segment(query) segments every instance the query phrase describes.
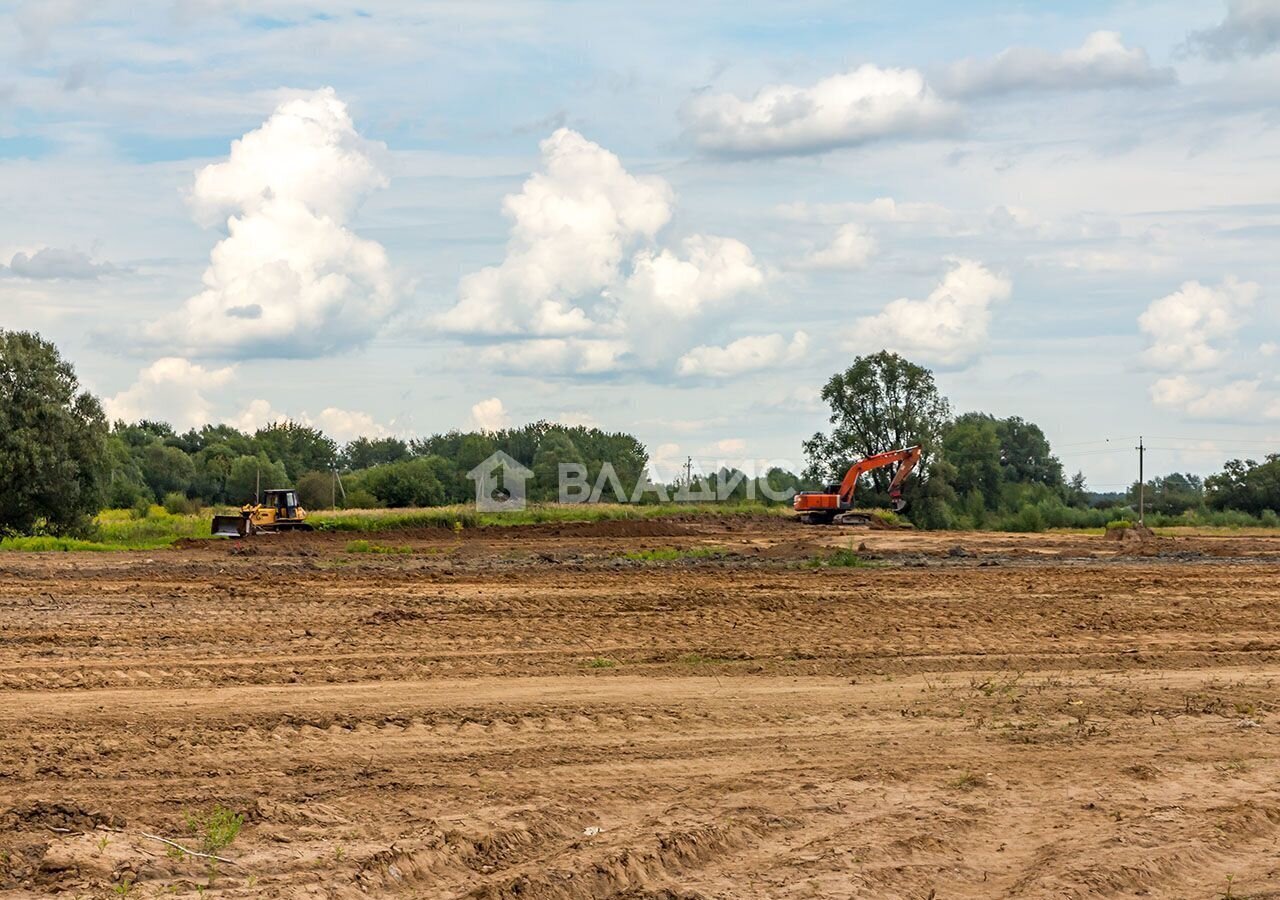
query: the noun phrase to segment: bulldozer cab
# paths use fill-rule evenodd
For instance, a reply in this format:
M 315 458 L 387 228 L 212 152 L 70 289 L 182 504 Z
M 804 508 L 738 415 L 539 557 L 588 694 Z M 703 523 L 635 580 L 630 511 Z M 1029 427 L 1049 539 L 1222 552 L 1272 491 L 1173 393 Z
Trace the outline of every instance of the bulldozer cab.
M 296 492 L 290 489 L 265 490 L 262 505 L 274 509 L 278 518 L 292 519 L 297 517 L 298 503 Z

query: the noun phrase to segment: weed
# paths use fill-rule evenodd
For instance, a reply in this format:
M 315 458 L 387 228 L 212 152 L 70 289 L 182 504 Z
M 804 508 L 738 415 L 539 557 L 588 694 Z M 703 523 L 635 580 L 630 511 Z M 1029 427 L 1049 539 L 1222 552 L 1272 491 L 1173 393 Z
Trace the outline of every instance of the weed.
M 231 844 L 237 837 L 244 823 L 244 816 L 218 803 L 209 814 L 202 819 L 188 813 L 186 820 L 189 831 L 200 837 L 203 852 L 215 854 Z
M 594 657 L 582 663 L 588 668 L 599 669 L 607 669 L 616 667 L 618 665 L 617 661 L 609 658 L 601 657 Z
M 824 555 L 815 555 L 808 563 L 809 567 L 814 568 L 846 567 L 853 568 L 871 568 L 879 566 L 879 563 L 861 557 L 856 551 L 850 547 L 836 549 Z
M 110 838 L 106 835 L 102 835 L 96 843 L 98 854 L 101 855 L 110 843 Z
M 652 562 L 669 562 L 687 559 L 710 559 L 721 558 L 727 555 L 728 551 L 720 548 L 704 547 L 697 547 L 682 549 L 668 547 L 645 550 L 635 551 L 624 554 L 622 558 L 635 561 Z
M 375 543 L 365 540 L 355 540 L 346 544 L 345 550 L 349 553 L 392 554 L 412 554 L 413 548 L 406 546 L 388 546 Z
M 334 851 L 335 859 L 336 861 L 341 862 L 344 858 L 346 852 L 344 846 L 337 846 Z
M 132 890 L 134 883 L 132 877 L 126 875 L 117 883 L 112 886 L 112 892 L 116 895 L 122 897 L 128 897 Z
M 965 772 L 957 778 L 948 782 L 948 786 L 953 789 L 968 792 L 972 791 L 976 789 L 989 786 L 989 782 L 984 776 L 971 772 Z

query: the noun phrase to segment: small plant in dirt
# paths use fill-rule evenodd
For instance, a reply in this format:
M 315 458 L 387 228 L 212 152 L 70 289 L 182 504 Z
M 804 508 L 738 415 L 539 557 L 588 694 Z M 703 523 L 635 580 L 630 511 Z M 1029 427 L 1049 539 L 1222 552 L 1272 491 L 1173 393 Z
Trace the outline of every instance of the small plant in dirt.
M 244 823 L 244 816 L 218 803 L 207 815 L 202 818 L 191 814 L 187 814 L 187 825 L 189 830 L 200 838 L 202 851 L 211 854 L 216 854 L 231 844 L 237 837 Z
M 387 554 L 410 554 L 414 551 L 409 546 L 390 546 L 378 544 L 367 540 L 357 540 L 348 542 L 345 549 L 348 553 Z
M 866 568 L 877 567 L 878 563 L 864 558 L 851 547 L 836 549 L 824 555 L 816 555 L 810 559 L 808 565 L 812 568 L 829 568 L 833 567 L 840 568 Z
M 131 876 L 126 875 L 118 882 L 112 886 L 111 890 L 116 896 L 125 897 L 129 896 L 133 888 L 134 882 Z
M 1117 519 L 1111 521 L 1106 524 L 1105 529 L 1108 531 L 1133 528 L 1135 523 L 1127 519 Z
M 969 792 L 980 788 L 989 786 L 989 781 L 983 776 L 979 774 L 971 772 L 966 772 L 948 783 L 949 787 L 955 790 Z
M 669 548 L 657 548 L 630 552 L 622 555 L 624 559 L 647 562 L 671 562 L 686 559 L 716 559 L 726 556 L 728 552 L 720 548 L 706 547 L 697 547 L 681 549 Z
M 594 657 L 585 661 L 584 665 L 588 668 L 599 669 L 607 669 L 616 667 L 618 664 L 616 660 L 604 657 Z

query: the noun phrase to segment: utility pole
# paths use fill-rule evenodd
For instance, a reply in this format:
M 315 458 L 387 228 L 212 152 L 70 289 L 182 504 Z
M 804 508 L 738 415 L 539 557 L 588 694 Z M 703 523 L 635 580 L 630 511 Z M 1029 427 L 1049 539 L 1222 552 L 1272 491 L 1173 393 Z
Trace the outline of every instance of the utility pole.
M 691 473 L 692 469 L 692 461 L 691 457 L 687 457 L 685 469 L 685 483 L 688 487 L 692 485 L 692 477 Z
M 1140 436 L 1139 444 L 1137 448 L 1139 455 L 1139 525 L 1145 525 L 1145 488 L 1144 465 L 1145 448 L 1142 436 Z

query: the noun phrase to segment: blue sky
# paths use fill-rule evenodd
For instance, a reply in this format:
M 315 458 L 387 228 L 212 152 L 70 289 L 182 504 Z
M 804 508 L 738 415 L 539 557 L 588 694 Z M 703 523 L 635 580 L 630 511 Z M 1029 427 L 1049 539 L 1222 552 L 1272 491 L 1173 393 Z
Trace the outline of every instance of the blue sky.
M 1067 464 L 1103 490 L 1132 478 L 1131 436 L 1154 435 L 1153 469 L 1211 472 L 1232 456 L 1260 456 L 1280 444 L 1280 323 L 1274 286 L 1280 218 L 1280 1 L 1031 4 L 222 2 L 102 3 L 59 1 L 0 6 L 0 327 L 36 329 L 58 342 L 113 414 L 256 425 L 278 415 L 308 420 L 346 438 L 357 432 L 412 434 L 545 417 L 637 432 L 658 460 L 799 459 L 799 443 L 825 423 L 816 390 L 857 353 L 888 346 L 932 367 L 956 409 L 1021 415 L 1043 425 Z

